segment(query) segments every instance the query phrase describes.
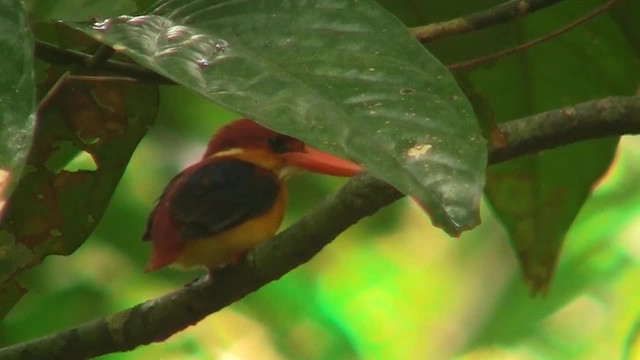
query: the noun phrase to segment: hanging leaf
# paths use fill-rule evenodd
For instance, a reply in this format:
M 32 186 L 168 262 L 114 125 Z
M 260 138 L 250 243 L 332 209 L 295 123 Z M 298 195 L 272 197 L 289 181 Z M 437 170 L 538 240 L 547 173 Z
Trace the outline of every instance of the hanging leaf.
M 513 246 L 519 258 L 524 275 L 534 292 L 545 292 L 553 276 L 566 234 L 598 180 L 603 176 L 613 161 L 618 138 L 608 138 L 576 144 L 518 159 L 491 168 L 488 174 L 487 194 L 493 206 L 509 232 Z M 500 91 L 501 102 L 494 102 L 495 108 L 508 109 L 506 102 L 518 104 L 532 114 L 618 93 L 632 93 L 640 78 L 640 72 L 635 55 L 611 18 L 599 17 L 541 47 L 521 54 L 516 59 L 527 72 L 519 88 L 526 89 L 527 98 L 518 99 L 516 94 L 506 95 Z M 582 12 L 586 4 L 561 4 L 541 20 L 525 19 L 517 27 L 520 32 L 541 32 L 550 27 L 560 27 Z M 568 122 L 576 113 L 568 106 L 564 111 Z M 601 2 L 589 0 L 590 6 L 597 7 Z M 614 58 L 610 53 L 618 53 Z M 499 116 L 501 122 L 505 117 Z

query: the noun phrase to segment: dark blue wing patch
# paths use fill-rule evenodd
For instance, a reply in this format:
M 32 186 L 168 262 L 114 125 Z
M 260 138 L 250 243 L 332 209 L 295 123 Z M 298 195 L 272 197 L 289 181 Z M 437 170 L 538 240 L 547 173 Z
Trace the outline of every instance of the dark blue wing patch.
M 169 213 L 171 217 L 183 223 L 181 230 L 181 237 L 185 240 L 194 239 L 211 236 L 234 227 L 249 219 L 253 218 L 265 213 L 273 206 L 280 190 L 280 182 L 274 173 L 248 162 L 235 159 L 220 159 L 201 167 L 191 174 L 183 181 L 173 195 L 169 207 Z

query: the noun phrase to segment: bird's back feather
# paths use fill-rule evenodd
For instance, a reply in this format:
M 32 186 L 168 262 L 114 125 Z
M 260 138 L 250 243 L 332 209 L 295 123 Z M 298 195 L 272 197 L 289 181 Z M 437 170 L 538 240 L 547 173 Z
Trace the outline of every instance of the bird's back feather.
M 252 163 L 234 158 L 213 158 L 188 168 L 175 177 L 162 195 L 150 216 L 144 238 L 153 242 L 153 255 L 147 270 L 154 270 L 176 262 L 188 267 L 198 265 L 212 266 L 222 262 L 225 258 L 248 250 L 259 242 L 266 240 L 272 236 L 280 225 L 284 211 L 284 189 L 281 182 L 275 173 Z M 230 240 L 231 234 L 235 237 L 242 236 L 238 228 L 247 228 L 245 232 L 246 242 L 241 239 Z

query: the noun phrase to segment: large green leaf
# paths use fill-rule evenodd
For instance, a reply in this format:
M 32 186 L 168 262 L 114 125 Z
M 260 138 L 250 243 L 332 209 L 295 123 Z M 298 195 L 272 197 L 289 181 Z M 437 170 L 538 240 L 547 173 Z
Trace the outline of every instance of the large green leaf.
M 375 176 L 414 196 L 430 214 L 434 223 L 454 235 L 477 224 L 479 199 L 484 183 L 486 147 L 469 104 L 446 69 L 411 37 L 402 24 L 373 1 L 316 0 L 303 2 L 269 1 L 177 0 L 159 2 L 148 15 L 136 17 L 121 16 L 88 26 L 78 25 L 79 29 L 125 53 L 138 62 L 181 84 L 197 91 L 222 105 L 255 119 L 274 129 L 299 138 L 313 145 L 353 159 L 363 164 Z
M 35 89 L 32 54 L 33 44 L 32 35 L 28 27 L 25 13 L 19 0 L 0 0 L 0 47 L 3 53 L 0 59 L 0 218 L 6 200 L 19 178 L 31 143 L 35 120 Z
M 35 102 L 35 90 L 32 54 L 33 42 L 32 35 L 27 25 L 26 15 L 19 0 L 0 0 L 0 48 L 2 52 L 0 59 L 0 219 L 2 219 L 7 200 L 19 179 L 31 144 L 34 128 L 36 107 Z M 0 290 L 0 317 L 6 313 L 5 309 L 11 308 L 24 292 L 14 280 L 10 279 Z M 0 232 L 0 254 L 11 254 L 13 243 L 6 241 Z M 0 260 L 0 271 L 5 268 L 5 263 Z M 9 262 L 14 263 L 16 259 L 8 258 Z

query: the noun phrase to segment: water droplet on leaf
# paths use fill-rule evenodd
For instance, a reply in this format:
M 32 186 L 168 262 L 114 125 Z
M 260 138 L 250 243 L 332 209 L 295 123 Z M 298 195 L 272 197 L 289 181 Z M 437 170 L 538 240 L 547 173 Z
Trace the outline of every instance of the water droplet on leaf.
M 106 19 L 106 20 L 99 22 L 95 22 L 92 26 L 94 30 L 103 31 L 105 31 L 109 29 L 113 22 L 113 20 L 111 19 Z

